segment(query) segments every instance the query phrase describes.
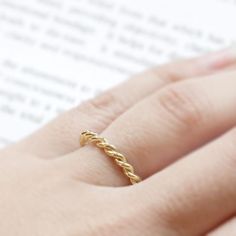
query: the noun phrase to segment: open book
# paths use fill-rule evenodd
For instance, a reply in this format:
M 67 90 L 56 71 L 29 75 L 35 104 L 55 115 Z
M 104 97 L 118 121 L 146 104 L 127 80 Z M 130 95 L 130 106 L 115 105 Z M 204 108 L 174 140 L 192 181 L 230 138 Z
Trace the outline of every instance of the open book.
M 180 57 L 188 57 L 230 45 L 236 38 L 236 31 L 234 27 L 236 20 L 236 0 L 111 0 L 0 0 L 0 148 L 27 135 L 65 110 L 70 108 L 127 78 L 132 74 L 143 70 L 151 66 L 173 60 Z

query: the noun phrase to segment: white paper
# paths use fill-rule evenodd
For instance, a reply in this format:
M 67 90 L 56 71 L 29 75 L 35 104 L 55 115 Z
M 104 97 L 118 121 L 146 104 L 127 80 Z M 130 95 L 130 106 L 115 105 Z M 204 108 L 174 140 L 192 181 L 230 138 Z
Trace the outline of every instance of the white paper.
M 37 129 L 61 112 L 102 91 L 124 80 L 133 74 L 152 66 L 182 57 L 187 57 L 223 47 L 232 44 L 236 38 L 236 31 L 233 26 L 236 21 L 236 0 L 105 0 L 0 0 L 0 147 L 16 141 Z

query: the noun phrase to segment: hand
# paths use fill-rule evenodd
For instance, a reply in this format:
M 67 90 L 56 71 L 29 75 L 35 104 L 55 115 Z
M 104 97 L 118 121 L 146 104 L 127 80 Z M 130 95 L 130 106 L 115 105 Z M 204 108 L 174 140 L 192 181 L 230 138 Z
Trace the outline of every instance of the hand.
M 236 131 L 234 127 L 236 123 L 236 70 L 236 56 L 229 50 L 207 57 L 179 62 L 152 69 L 97 97 L 64 114 L 34 134 L 24 140 L 1 151 L 0 156 L 0 235 L 9 236 L 46 236 L 99 235 L 130 236 L 145 235 L 180 236 L 202 235 L 212 231 L 210 235 L 234 235 L 232 227 L 235 223 L 222 223 L 233 217 L 236 209 L 236 170 Z M 128 186 L 129 182 L 109 158 L 92 145 L 81 148 L 78 141 L 80 133 L 87 129 L 100 133 L 126 155 L 130 163 L 135 167 L 136 173 L 145 180 L 135 186 Z

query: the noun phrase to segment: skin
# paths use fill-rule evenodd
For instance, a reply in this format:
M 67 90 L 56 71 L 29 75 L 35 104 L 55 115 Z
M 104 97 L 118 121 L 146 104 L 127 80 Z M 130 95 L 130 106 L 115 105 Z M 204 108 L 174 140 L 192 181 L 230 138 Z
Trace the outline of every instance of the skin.
M 236 92 L 236 57 L 230 48 L 226 50 L 199 58 L 173 63 L 149 70 L 108 91 L 96 98 L 86 102 L 62 115 L 29 137 L 0 151 L 0 235 L 9 236 L 53 236 L 72 236 L 79 235 L 94 236 L 126 235 L 133 236 L 141 235 L 186 236 L 209 235 L 213 236 L 236 235 L 236 226 L 234 218 L 236 207 L 236 174 L 235 170 L 236 166 Z M 136 173 L 144 179 L 141 183 L 131 186 L 118 167 L 100 151 L 92 145 L 80 147 L 78 142 L 80 133 L 85 130 L 91 130 L 97 132 L 106 138 L 127 156 L 130 163 L 135 167 Z

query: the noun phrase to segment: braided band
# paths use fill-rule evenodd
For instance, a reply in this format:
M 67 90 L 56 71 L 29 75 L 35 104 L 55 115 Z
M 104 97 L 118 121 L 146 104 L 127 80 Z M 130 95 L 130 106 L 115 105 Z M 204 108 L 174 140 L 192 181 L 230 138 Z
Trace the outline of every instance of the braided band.
M 104 151 L 107 155 L 108 156 L 112 158 L 116 164 L 122 168 L 123 172 L 130 180 L 131 184 L 135 184 L 140 182 L 141 178 L 137 175 L 134 173 L 134 169 L 132 165 L 128 163 L 127 159 L 124 155 L 117 151 L 116 147 L 112 145 L 110 145 L 106 139 L 102 137 L 99 137 L 96 133 L 89 131 L 85 131 L 81 133 L 80 138 L 80 144 L 81 146 L 85 146 L 86 144 L 93 143 L 99 148 Z

